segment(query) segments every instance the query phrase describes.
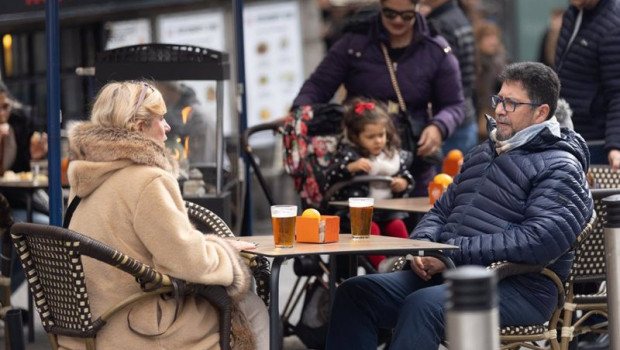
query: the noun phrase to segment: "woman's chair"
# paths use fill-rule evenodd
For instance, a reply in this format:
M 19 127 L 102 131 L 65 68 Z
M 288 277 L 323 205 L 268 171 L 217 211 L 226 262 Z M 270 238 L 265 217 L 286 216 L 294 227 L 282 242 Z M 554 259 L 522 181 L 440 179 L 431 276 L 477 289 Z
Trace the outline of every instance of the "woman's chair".
M 592 176 L 594 181 L 594 186 L 591 187 L 594 189 L 598 188 L 601 189 L 605 189 L 620 188 L 620 171 L 612 171 L 609 165 L 592 165 L 589 172 Z
M 601 199 L 620 193 L 620 188 L 609 188 L 607 189 L 595 189 L 591 190 L 595 206 L 595 211 L 599 214 L 600 218 L 594 228 L 592 233 L 577 252 L 570 278 L 570 283 L 567 287 L 567 294 L 563 318 L 562 339 L 562 350 L 569 349 L 569 344 L 576 336 L 588 333 L 607 333 L 607 306 L 605 249 L 604 236 L 604 219 L 606 215 L 606 208 Z M 582 284 L 587 284 L 599 286 L 596 290 L 589 292 L 582 292 L 574 287 Z M 592 317 L 598 315 L 602 317 Z
M 178 302 L 188 293 L 194 293 L 206 298 L 218 309 L 220 321 L 220 348 L 230 350 L 232 303 L 223 286 L 210 286 L 188 284 L 181 280 L 160 273 L 148 266 L 130 257 L 95 240 L 68 229 L 53 226 L 25 223 L 17 223 L 12 226 L 11 234 L 16 250 L 26 274 L 29 287 L 32 294 L 43 325 L 54 350 L 58 349 L 57 335 L 84 338 L 87 350 L 94 350 L 96 335 L 112 316 L 126 307 L 147 298 L 159 296 L 174 297 Z M 119 269 L 135 277 L 141 291 L 110 307 L 95 319 L 91 313 L 81 256 L 87 256 Z
M 223 238 L 228 238 L 235 237 L 234 234 L 226 224 L 219 216 L 207 209 L 199 205 L 189 201 L 185 201 L 185 205 L 187 210 L 190 221 L 194 226 L 198 230 L 205 234 L 211 233 Z M 269 293 L 270 289 L 270 264 L 268 259 L 263 256 L 259 256 L 252 254 L 241 253 L 242 257 L 246 259 L 256 282 L 256 293 L 263 301 L 268 308 L 270 299 Z

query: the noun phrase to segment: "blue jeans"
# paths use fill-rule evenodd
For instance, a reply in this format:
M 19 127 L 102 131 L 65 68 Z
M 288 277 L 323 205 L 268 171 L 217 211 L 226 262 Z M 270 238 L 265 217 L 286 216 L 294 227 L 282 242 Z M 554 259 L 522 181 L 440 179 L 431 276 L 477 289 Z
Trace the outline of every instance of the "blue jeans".
M 436 350 L 445 336 L 444 307 L 447 298 L 445 285 L 440 275 L 436 275 L 428 282 L 422 280 L 411 270 L 390 273 L 368 275 L 351 278 L 338 287 L 333 305 L 327 340 L 326 350 L 358 349 L 376 350 L 379 328 L 394 329 L 390 350 Z M 548 310 L 539 310 L 526 301 L 508 278 L 498 284 L 500 325 L 518 325 L 541 324 L 548 320 L 555 305 L 550 305 Z

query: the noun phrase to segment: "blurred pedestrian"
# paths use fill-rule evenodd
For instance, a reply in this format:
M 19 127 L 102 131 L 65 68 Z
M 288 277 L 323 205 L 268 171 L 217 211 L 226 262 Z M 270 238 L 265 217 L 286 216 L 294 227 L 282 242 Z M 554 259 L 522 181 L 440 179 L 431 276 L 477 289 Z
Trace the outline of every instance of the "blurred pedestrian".
M 430 11 L 426 16 L 432 33 L 443 36 L 448 42 L 452 50 L 458 59 L 465 102 L 465 119 L 452 135 L 444 141 L 442 149 L 445 155 L 454 148 L 466 153 L 478 143 L 477 118 L 473 100 L 475 77 L 475 68 L 474 64 L 475 52 L 473 29 L 470 21 L 459 7 L 456 0 L 421 0 L 421 4 L 429 7 Z
M 620 0 L 571 0 L 571 4 L 564 14 L 556 51 L 555 67 L 562 83 L 561 96 L 567 100 L 573 111 L 573 121 L 575 129 L 588 141 L 592 164 L 609 164 L 615 170 L 620 169 L 620 71 L 618 62 L 620 57 Z

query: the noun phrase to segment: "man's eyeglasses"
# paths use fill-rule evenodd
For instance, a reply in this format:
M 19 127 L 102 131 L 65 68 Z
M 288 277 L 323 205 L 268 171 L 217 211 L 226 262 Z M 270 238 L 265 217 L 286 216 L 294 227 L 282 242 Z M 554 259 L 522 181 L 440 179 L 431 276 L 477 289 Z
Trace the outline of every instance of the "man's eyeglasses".
M 413 10 L 401 11 L 394 10 L 390 8 L 386 7 L 382 7 L 382 15 L 391 20 L 395 19 L 395 18 L 400 16 L 403 21 L 410 21 L 414 19 L 415 17 L 415 11 Z
M 497 95 L 493 95 L 491 98 L 491 105 L 494 109 L 501 103 L 503 107 L 506 112 L 514 112 L 519 105 L 539 106 L 543 103 L 527 102 L 518 102 L 508 98 L 504 99 Z
M 11 106 L 11 104 L 7 103 L 0 105 L 0 110 L 9 110 L 9 109 Z

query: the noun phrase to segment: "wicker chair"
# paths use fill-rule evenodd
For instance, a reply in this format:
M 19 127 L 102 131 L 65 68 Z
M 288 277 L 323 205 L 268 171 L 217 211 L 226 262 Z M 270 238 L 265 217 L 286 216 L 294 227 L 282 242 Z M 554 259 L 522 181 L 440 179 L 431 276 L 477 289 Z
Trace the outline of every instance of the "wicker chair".
M 500 335 L 501 349 L 518 349 L 522 348 L 535 349 L 548 349 L 548 346 L 540 346 L 536 343 L 542 341 L 548 341 L 552 350 L 559 350 L 560 346 L 557 335 L 558 326 L 562 324 L 560 319 L 566 298 L 566 291 L 571 288 L 571 279 L 566 284 L 566 289 L 558 276 L 552 271 L 544 266 L 526 265 L 507 262 L 502 262 L 493 264 L 487 268 L 496 271 L 499 280 L 511 276 L 527 273 L 539 273 L 551 279 L 555 284 L 558 289 L 558 302 L 550 320 L 545 324 L 522 326 L 509 326 L 500 328 Z M 586 242 L 597 222 L 597 216 L 595 212 L 588 224 L 578 236 L 576 241 L 570 249 L 577 253 L 582 249 L 584 242 Z M 576 267 L 577 259 L 575 258 L 573 265 L 573 269 Z
M 208 286 L 187 284 L 183 281 L 160 273 L 148 266 L 95 240 L 70 230 L 53 226 L 24 223 L 17 223 L 12 226 L 11 235 L 19 257 L 26 273 L 28 284 L 31 291 L 44 328 L 48 334 L 53 350 L 58 349 L 57 335 L 84 338 L 87 350 L 94 350 L 96 334 L 115 313 L 136 302 L 159 295 L 180 298 L 184 297 L 187 293 L 193 292 L 206 298 L 219 310 L 220 324 L 220 348 L 230 349 L 231 310 L 232 304 L 223 286 Z M 91 314 L 81 255 L 88 256 L 119 269 L 135 277 L 141 288 L 138 292 L 117 304 L 111 306 L 95 320 Z
M 189 201 L 185 201 L 185 205 L 187 210 L 190 221 L 198 230 L 206 234 L 211 233 L 215 234 L 223 238 L 228 238 L 235 237 L 234 234 L 222 219 L 214 213 L 207 209 L 199 205 Z M 269 306 L 270 276 L 270 264 L 268 259 L 262 256 L 242 253 L 241 255 L 246 259 L 256 282 L 256 293 L 262 299 L 266 306 Z
M 616 188 L 620 188 L 620 171 L 615 172 L 607 165 L 592 165 L 589 172 L 592 176 L 595 184 L 592 188 L 607 189 Z
M 575 336 L 592 332 L 597 333 L 607 333 L 607 295 L 605 285 L 606 276 L 604 231 L 603 226 L 606 209 L 601 199 L 608 196 L 620 193 L 620 188 L 614 189 L 596 189 L 592 190 L 596 211 L 600 218 L 595 226 L 591 235 L 577 252 L 570 278 L 570 283 L 567 287 L 567 293 L 563 321 L 561 349 L 565 350 L 569 348 L 569 344 Z M 574 286 L 581 283 L 600 284 L 598 290 L 588 294 L 580 294 L 574 290 Z M 601 315 L 606 320 L 593 324 L 583 324 L 594 315 Z

